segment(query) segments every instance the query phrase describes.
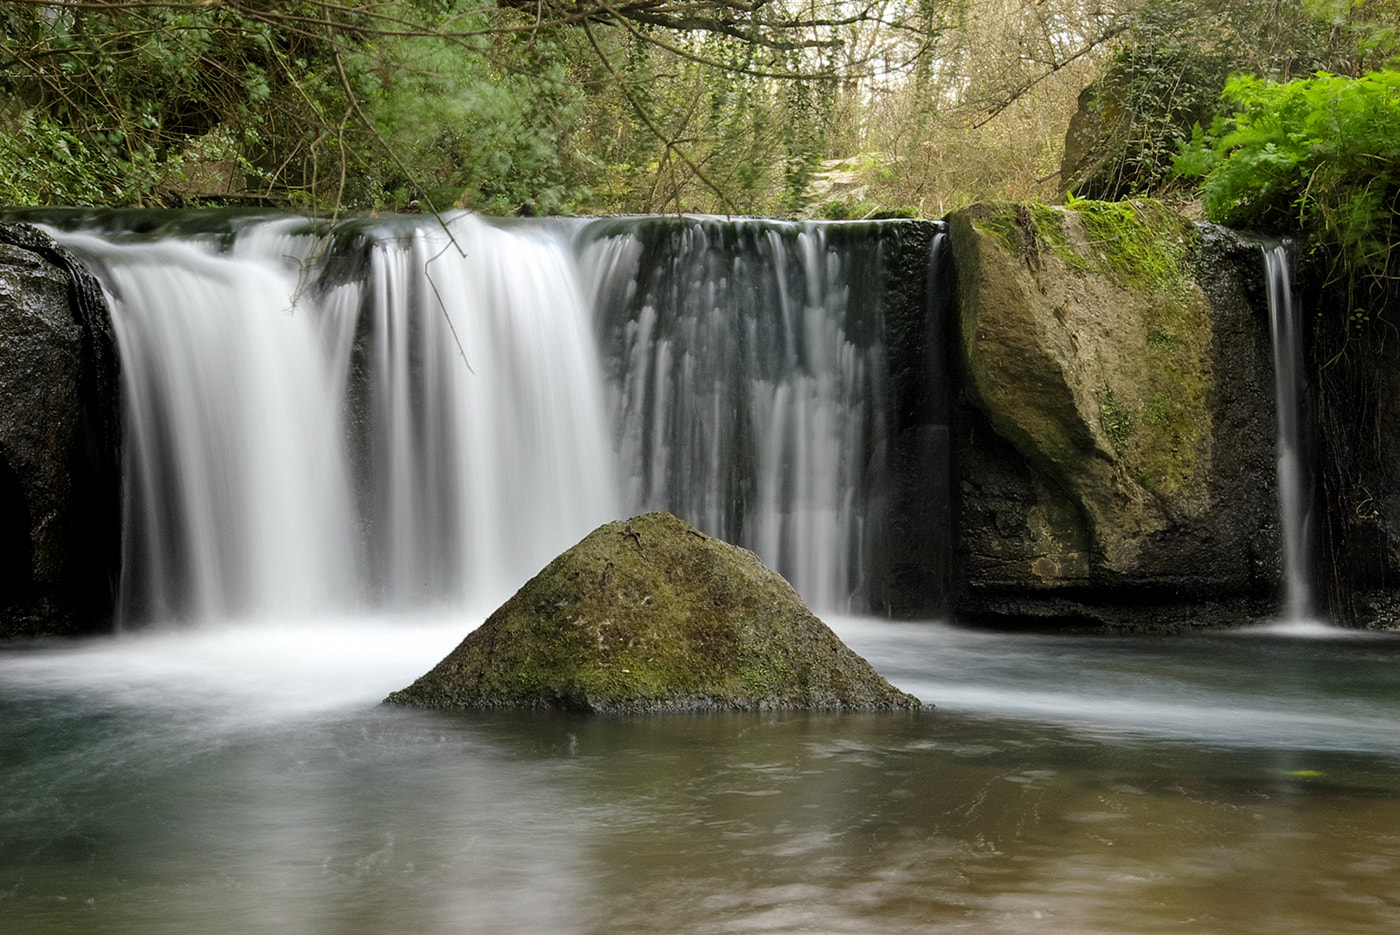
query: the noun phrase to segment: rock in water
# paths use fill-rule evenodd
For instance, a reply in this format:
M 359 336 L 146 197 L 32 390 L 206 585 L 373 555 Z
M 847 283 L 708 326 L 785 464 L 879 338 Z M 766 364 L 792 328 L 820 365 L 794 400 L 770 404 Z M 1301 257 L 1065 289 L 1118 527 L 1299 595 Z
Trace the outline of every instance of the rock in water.
M 426 675 L 385 699 L 388 703 L 437 708 L 496 709 L 551 709 L 614 713 L 695 710 L 862 710 L 919 708 L 921 701 L 894 688 L 811 612 L 788 583 L 748 551 L 703 534 L 668 513 L 651 513 L 600 527 L 549 564 Z

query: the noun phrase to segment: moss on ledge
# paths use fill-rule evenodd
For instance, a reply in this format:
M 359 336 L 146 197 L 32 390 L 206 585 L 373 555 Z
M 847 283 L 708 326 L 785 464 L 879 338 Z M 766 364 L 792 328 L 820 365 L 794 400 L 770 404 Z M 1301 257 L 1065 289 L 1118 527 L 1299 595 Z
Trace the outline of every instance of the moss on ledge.
M 919 708 L 919 700 L 892 687 L 808 610 L 791 586 L 747 551 L 705 535 L 670 514 L 652 513 L 600 527 L 541 571 L 429 673 L 386 699 L 388 703 L 437 708 L 496 709 L 547 709 L 619 713 L 711 709 L 748 710 L 768 709 L 855 710 Z

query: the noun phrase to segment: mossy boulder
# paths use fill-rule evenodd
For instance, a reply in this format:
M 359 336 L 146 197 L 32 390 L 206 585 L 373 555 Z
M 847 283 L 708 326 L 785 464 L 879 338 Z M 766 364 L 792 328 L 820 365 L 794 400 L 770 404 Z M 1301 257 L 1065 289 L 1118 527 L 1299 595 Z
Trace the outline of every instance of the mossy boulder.
M 862 710 L 919 708 L 919 700 L 894 688 L 812 614 L 789 584 L 750 552 L 703 534 L 670 514 L 652 513 L 602 526 L 550 563 L 425 676 L 385 699 L 388 703 L 435 708 L 488 709 L 546 709 L 612 713 L 699 710 L 847 709 Z
M 1019 204 L 973 206 L 948 218 L 957 272 L 964 409 L 960 416 L 960 617 L 1027 615 L 1107 621 L 1159 615 L 1162 605 L 1271 595 L 1275 565 L 1271 367 L 1261 308 L 1228 283 L 1259 280 L 1263 261 L 1256 246 L 1231 243 L 1231 265 L 1202 258 L 1221 255 L 1216 237 L 1157 202 L 1075 202 L 1065 207 Z

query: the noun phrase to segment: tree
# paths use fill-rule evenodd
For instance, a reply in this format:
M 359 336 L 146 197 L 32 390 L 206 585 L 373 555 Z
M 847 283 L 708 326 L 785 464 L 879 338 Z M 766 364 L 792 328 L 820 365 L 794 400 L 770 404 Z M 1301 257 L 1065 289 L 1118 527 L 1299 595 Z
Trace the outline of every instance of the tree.
M 838 51 L 862 26 L 907 31 L 907 13 L 898 0 L 791 4 L 774 0 L 649 0 L 638 2 L 378 0 L 352 6 L 326 0 L 271 4 L 255 0 L 75 0 L 61 4 L 10 0 L 0 4 L 0 126 L 7 138 L 0 156 L 0 196 L 23 203 L 175 204 L 216 195 L 223 200 L 264 200 L 316 210 L 464 206 L 497 211 L 528 203 L 542 209 L 600 206 L 600 202 L 739 210 L 773 202 L 774 145 L 785 148 L 791 190 L 826 135 L 785 119 L 783 110 L 831 100 Z
M 874 204 L 912 205 L 927 214 L 938 214 L 969 201 L 1006 198 L 1052 200 L 1063 194 L 1057 176 L 1066 125 L 1082 88 L 1092 80 L 1140 4 L 1138 0 L 969 0 L 960 4 L 921 4 L 922 28 L 886 45 L 882 55 L 892 66 L 864 80 L 862 92 L 868 102 L 860 148 L 875 168 L 862 173 L 863 198 Z

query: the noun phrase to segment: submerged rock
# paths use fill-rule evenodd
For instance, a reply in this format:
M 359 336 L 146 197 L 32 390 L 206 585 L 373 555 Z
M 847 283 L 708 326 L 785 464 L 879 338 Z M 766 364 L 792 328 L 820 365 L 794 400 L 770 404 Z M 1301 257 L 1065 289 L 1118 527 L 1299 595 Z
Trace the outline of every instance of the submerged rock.
M 668 513 L 652 513 L 600 527 L 549 564 L 426 675 L 385 699 L 389 703 L 424 707 L 486 709 L 551 709 L 617 713 L 691 710 L 858 709 L 920 708 L 919 700 L 894 688 L 811 612 L 788 583 L 750 552 L 703 534 Z

